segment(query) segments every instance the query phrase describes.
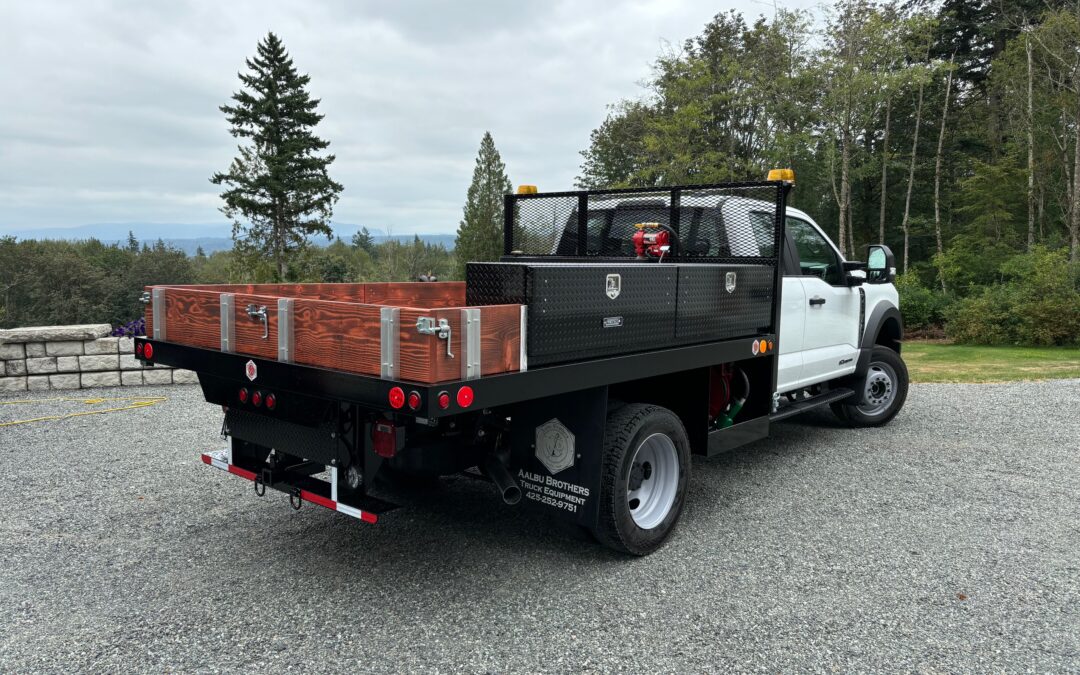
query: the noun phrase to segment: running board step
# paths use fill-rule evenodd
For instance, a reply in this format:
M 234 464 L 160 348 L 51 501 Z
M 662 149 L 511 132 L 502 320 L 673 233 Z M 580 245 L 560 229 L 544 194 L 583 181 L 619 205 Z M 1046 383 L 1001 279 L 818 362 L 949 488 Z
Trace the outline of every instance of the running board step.
M 855 393 L 851 388 L 839 387 L 809 398 L 803 399 L 782 407 L 776 412 L 769 415 L 770 422 L 777 422 L 816 408 L 849 398 Z

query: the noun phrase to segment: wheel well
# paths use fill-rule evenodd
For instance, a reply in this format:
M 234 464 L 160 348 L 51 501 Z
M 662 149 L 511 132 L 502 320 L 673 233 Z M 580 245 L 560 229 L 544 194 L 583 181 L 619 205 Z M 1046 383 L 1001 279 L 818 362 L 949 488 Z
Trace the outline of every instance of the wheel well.
M 888 347 L 897 353 L 901 353 L 902 337 L 902 332 L 899 321 L 893 317 L 889 317 L 883 323 L 875 339 L 875 345 L 880 345 Z

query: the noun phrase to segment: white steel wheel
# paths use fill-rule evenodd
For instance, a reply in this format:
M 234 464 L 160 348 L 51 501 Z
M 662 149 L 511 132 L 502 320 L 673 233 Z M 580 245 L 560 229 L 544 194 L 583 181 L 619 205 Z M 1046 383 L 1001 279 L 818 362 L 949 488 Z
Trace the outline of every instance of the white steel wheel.
M 679 459 L 674 442 L 667 436 L 661 433 L 654 433 L 646 438 L 637 448 L 632 460 L 626 495 L 628 509 L 635 525 L 648 531 L 663 522 L 670 512 L 679 489 Z
M 614 550 L 635 555 L 647 555 L 660 547 L 674 528 L 683 509 L 691 470 L 689 443 L 681 419 L 671 411 L 655 405 L 637 403 L 621 404 L 615 403 L 609 409 L 605 430 L 597 521 L 590 529 L 599 541 Z

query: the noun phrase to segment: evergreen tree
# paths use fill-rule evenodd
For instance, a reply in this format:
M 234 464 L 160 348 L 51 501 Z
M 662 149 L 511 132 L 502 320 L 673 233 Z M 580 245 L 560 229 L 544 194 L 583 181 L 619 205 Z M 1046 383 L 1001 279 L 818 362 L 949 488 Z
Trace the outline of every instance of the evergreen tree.
M 490 132 L 485 132 L 480 147 L 461 222 L 455 240 L 455 253 L 458 269 L 458 278 L 464 278 L 465 263 L 471 261 L 494 261 L 501 257 L 503 246 L 503 213 L 504 195 L 511 192 L 512 186 Z
M 365 251 L 372 256 L 375 254 L 375 244 L 374 239 L 367 227 L 365 226 L 352 236 L 352 245 Z
M 221 195 L 225 203 L 222 212 L 233 221 L 234 254 L 272 261 L 278 280 L 284 280 L 290 259 L 307 244 L 307 237 L 317 234 L 331 235 L 330 218 L 342 186 L 329 177 L 327 168 L 335 159 L 333 154 L 319 155 L 330 143 L 314 135 L 313 129 L 324 116 L 315 111 L 320 100 L 312 98 L 306 88 L 311 77 L 298 73 L 280 39 L 271 32 L 257 45 L 257 56 L 245 61 L 249 72 L 238 74 L 244 88 L 232 95 L 233 105 L 220 106 L 231 126 L 231 135 L 250 142 L 241 146 L 228 171 L 214 174 L 210 181 L 227 188 Z

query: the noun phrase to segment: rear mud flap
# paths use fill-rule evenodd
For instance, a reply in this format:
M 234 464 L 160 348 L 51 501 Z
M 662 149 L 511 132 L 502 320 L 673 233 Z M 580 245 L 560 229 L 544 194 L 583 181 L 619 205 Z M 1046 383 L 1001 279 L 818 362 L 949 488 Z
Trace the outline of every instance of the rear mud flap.
M 599 507 L 601 467 L 608 400 L 607 387 L 598 387 L 581 391 L 527 402 L 512 408 L 512 448 L 509 469 L 523 491 L 522 505 L 590 528 L 595 526 Z

